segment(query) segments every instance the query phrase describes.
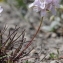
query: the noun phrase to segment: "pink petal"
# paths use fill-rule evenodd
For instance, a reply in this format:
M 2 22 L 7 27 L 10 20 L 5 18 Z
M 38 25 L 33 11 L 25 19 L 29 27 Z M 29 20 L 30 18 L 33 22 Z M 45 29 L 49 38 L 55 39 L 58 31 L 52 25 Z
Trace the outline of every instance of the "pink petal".
M 46 10 L 42 10 L 44 11 L 41 11 L 41 17 L 46 16 L 47 13 Z
M 51 9 L 51 13 L 54 15 L 56 15 L 56 8 L 55 10 L 54 5 Z

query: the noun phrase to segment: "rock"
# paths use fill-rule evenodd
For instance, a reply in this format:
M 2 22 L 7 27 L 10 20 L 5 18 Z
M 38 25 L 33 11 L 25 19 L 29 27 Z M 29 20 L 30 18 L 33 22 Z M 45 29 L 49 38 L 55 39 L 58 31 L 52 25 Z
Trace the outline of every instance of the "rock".
M 32 58 L 28 59 L 28 61 L 34 63 L 35 62 L 35 58 Z
M 36 50 L 32 50 L 30 53 L 30 57 L 34 57 L 35 59 L 39 59 L 39 55 L 37 51 Z
M 56 20 L 52 22 L 49 26 L 42 26 L 42 30 L 47 31 L 51 31 L 52 32 L 59 28 L 59 26 L 61 26 L 59 19 L 57 20 L 59 21 Z
M 51 28 L 58 29 L 59 26 L 61 26 L 59 19 L 58 21 L 56 20 L 52 22 L 50 26 Z
M 52 33 L 51 36 L 53 38 L 55 38 L 57 36 L 56 33 Z
M 55 21 L 60 21 L 60 17 L 55 17 Z
M 40 62 L 45 56 L 43 53 L 40 57 Z
M 50 26 L 42 26 L 41 28 L 42 30 L 48 32 L 46 31 L 51 31 L 52 30 Z
M 45 58 L 45 59 L 49 59 L 50 58 L 50 54 L 47 54 Z
M 63 19 L 63 14 L 61 14 L 61 18 Z
M 39 62 L 42 63 L 48 63 L 44 61 L 45 62 Z
M 58 61 L 58 60 L 54 60 L 49 63 L 62 63 Z
M 34 53 L 36 53 L 36 50 L 34 49 L 30 52 L 30 56 L 33 56 Z

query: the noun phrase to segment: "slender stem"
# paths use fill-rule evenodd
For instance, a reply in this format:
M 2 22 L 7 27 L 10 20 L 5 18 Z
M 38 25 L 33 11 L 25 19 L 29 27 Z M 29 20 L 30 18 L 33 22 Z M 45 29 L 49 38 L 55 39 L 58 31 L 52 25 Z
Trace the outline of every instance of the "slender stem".
M 14 61 L 18 59 L 19 59 L 19 58 L 26 49 L 30 46 L 34 39 L 37 35 L 40 30 L 41 24 L 42 26 L 43 16 L 40 21 L 40 24 L 36 32 L 32 38 L 26 46 L 16 58 L 14 58 Z

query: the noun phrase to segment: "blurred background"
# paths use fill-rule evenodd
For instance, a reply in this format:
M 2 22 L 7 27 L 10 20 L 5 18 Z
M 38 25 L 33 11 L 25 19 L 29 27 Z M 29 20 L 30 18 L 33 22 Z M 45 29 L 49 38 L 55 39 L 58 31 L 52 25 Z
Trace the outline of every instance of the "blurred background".
M 20 28 L 21 30 L 25 29 L 26 30 L 26 34 L 25 35 L 26 41 L 29 41 L 33 36 L 33 35 L 36 31 L 39 25 L 40 19 L 41 18 L 39 13 L 34 12 L 33 10 L 28 8 L 29 4 L 33 2 L 35 0 L 0 0 L 0 6 L 2 6 L 3 10 L 2 14 L 1 12 L 0 21 L 0 29 L 6 25 L 6 26 L 9 30 L 13 30 L 17 24 L 18 27 L 22 27 Z M 50 13 L 46 16 L 48 17 L 44 17 L 43 23 L 39 33 L 38 34 L 34 40 L 32 44 L 28 50 L 27 51 L 32 48 L 34 48 L 35 51 L 36 49 L 36 51 L 39 55 L 43 54 L 43 55 L 47 54 L 47 55 L 51 53 L 55 53 L 56 54 L 57 53 L 57 49 L 59 49 L 59 55 L 62 56 L 63 54 L 63 0 L 61 0 L 60 7 L 61 8 L 57 9 L 57 13 L 56 16 L 55 16 Z M 20 34 L 20 31 L 19 32 Z

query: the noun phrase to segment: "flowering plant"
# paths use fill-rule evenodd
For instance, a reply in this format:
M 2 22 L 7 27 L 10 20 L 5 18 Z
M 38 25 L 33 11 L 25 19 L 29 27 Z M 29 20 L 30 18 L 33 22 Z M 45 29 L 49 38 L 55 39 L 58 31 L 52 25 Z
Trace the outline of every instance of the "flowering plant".
M 59 7 L 60 0 L 36 0 L 31 4 L 30 3 L 29 8 L 33 8 L 34 11 L 39 12 L 40 12 L 40 13 L 42 17 L 46 15 L 47 13 L 47 11 L 51 11 L 52 14 L 56 15 L 56 8 L 60 8 Z

